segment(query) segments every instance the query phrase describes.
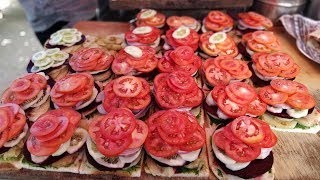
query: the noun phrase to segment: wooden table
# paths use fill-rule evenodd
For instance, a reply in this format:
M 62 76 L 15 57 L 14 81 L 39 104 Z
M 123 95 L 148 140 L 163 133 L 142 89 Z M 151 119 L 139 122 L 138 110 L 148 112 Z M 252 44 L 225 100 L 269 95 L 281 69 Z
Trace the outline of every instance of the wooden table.
M 320 139 L 319 134 L 302 134 L 290 133 L 276 132 L 278 139 L 278 144 L 274 149 L 275 161 L 274 165 L 276 173 L 275 176 L 276 179 L 320 179 Z M 302 67 L 301 72 L 296 80 L 304 83 L 317 98 L 318 108 L 320 103 L 320 65 L 304 57 L 298 50 L 295 45 L 295 40 L 289 35 L 285 31 L 281 26 L 273 29 L 283 47 L 283 51 L 288 53 L 296 60 L 294 61 Z M 10 172 L 5 172 L 0 175 L 1 179 L 5 178 L 16 179 L 21 179 L 23 174 L 23 179 L 34 178 L 47 178 L 49 177 L 55 179 L 87 179 L 91 178 L 104 179 L 121 179 L 118 177 L 103 175 L 92 176 L 67 173 L 57 173 L 40 171 L 20 170 L 22 171 Z M 74 26 L 85 34 L 100 36 L 123 33 L 129 29 L 129 24 L 114 22 L 80 22 Z M 153 178 L 152 176 L 143 175 L 141 179 L 148 179 Z M 214 177 L 211 173 L 210 179 Z M 186 179 L 184 178 L 173 178 L 176 179 Z

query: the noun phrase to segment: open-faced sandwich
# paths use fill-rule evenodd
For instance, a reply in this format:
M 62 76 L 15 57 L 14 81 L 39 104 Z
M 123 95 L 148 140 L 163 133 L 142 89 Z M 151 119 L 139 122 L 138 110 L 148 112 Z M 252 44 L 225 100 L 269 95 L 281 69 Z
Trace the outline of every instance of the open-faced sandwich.
M 215 11 L 210 11 L 207 16 L 203 19 L 203 23 L 202 28 L 201 27 L 203 33 L 210 31 L 217 32 L 228 32 L 232 30 L 234 23 L 233 19 L 227 14 L 221 11 L 219 11 L 213 10 Z
M 30 134 L 27 141 L 24 146 L 23 152 L 22 167 L 26 169 L 51 171 L 79 173 L 80 164 L 84 154 L 82 150 L 88 136 L 87 131 L 79 126 L 79 122 L 81 118 L 81 114 L 70 108 L 60 108 L 60 109 L 48 111 L 37 119 L 30 128 Z
M 219 32 L 215 33 L 211 32 L 207 32 L 202 34 L 201 33 L 199 44 L 199 46 L 202 51 L 198 52 L 200 56 L 206 59 L 206 58 L 215 57 L 221 55 L 228 55 L 234 57 L 241 58 L 241 56 L 239 53 L 237 46 L 232 37 L 228 35 L 224 32 Z
M 274 161 L 272 149 L 277 143 L 277 137 L 271 130 L 268 124 L 259 119 L 246 116 L 242 116 L 237 118 L 230 123 L 223 127 L 219 128 L 213 132 L 210 130 L 207 131 L 207 144 L 210 168 L 218 179 L 257 179 L 270 180 L 274 179 L 274 174 L 273 163 Z
M 195 52 L 198 48 L 198 45 L 199 37 L 198 33 L 194 30 L 186 26 L 180 26 L 179 28 L 171 29 L 170 28 L 167 32 L 166 30 L 165 43 L 163 46 L 164 51 L 165 50 L 174 49 L 180 46 L 187 46 L 191 47 Z
M 25 141 L 28 130 L 28 124 L 26 123 L 26 119 L 25 112 L 16 104 L 12 103 L 0 104 L 0 119 L 1 123 L 0 130 L 0 170 L 8 170 L 21 169 L 21 163 L 20 163 L 22 156 L 22 149 Z
M 300 67 L 293 60 L 291 56 L 286 53 L 279 52 L 276 52 L 272 53 L 255 53 L 252 57 L 252 61 L 248 65 L 253 74 L 251 77 L 251 79 L 254 85 L 259 86 L 264 86 L 269 85 L 271 80 L 276 79 L 285 79 L 294 80 L 297 75 L 298 75 L 300 71 Z
M 125 33 L 125 39 L 127 44 L 131 46 L 143 46 L 143 45 L 152 47 L 152 48 L 156 49 L 157 53 L 159 50 L 160 52 L 161 46 L 159 46 L 160 42 L 160 30 L 154 27 L 150 26 L 140 26 L 138 27 L 137 27 L 132 30 Z
M 79 72 L 89 72 L 93 77 L 95 81 L 102 82 L 102 83 L 106 81 L 112 76 L 111 65 L 113 61 L 114 57 L 112 55 L 100 48 L 84 48 L 79 50 L 74 53 L 73 54 L 69 61 L 69 64 L 74 71 Z
M 151 9 L 143 9 L 137 14 L 136 19 L 136 25 L 139 26 L 152 26 L 158 28 L 162 28 L 165 24 L 166 18 L 164 14 L 160 13 L 155 10 Z
M 112 64 L 112 71 L 117 75 L 130 75 L 141 76 L 147 79 L 152 79 L 152 75 L 157 66 L 158 62 L 158 58 L 156 56 L 156 51 L 152 48 L 148 46 L 127 46 L 123 49 L 116 55 L 114 60 Z
M 277 79 L 271 81 L 269 86 L 264 87 L 259 90 L 259 95 L 262 101 L 267 104 L 267 113 L 262 116 L 262 119 L 270 124 L 271 128 L 282 131 L 294 132 L 317 133 L 320 129 L 320 115 L 319 111 L 315 107 L 316 103 L 315 99 L 308 91 L 307 87 L 300 83 L 294 81 Z
M 258 13 L 250 11 L 251 12 L 247 12 L 239 13 L 238 16 L 239 17 L 238 24 L 238 29 L 243 32 L 246 33 L 246 32 L 250 32 L 258 30 L 265 30 L 269 29 L 274 26 L 273 25 L 272 21 L 266 17 Z
M 201 59 L 199 56 L 195 55 L 192 48 L 188 46 L 180 46 L 174 50 L 170 50 L 165 52 L 163 57 L 159 60 L 157 67 L 159 71 L 165 73 L 169 73 L 177 71 L 183 71 L 190 75 L 191 76 L 196 76 L 199 68 L 201 67 L 201 63 L 202 63 Z
M 175 177 L 208 177 L 209 173 L 205 144 L 205 131 L 201 126 L 205 122 L 201 115 L 197 118 L 192 114 L 186 111 L 170 110 L 161 110 L 163 111 L 158 111 L 151 115 L 147 121 L 149 132 L 144 145 L 146 151 L 148 155 L 146 158 L 144 166 L 145 172 L 154 176 Z
M 33 121 L 37 118 L 42 114 L 49 110 L 50 106 L 50 100 L 49 96 L 51 88 L 47 83 L 46 77 L 43 72 L 38 73 L 30 73 L 14 80 L 7 89 L 3 92 L 1 99 L 2 103 L 14 103 L 19 105 L 22 109 L 26 111 L 26 115 L 29 121 Z
M 52 89 L 50 93 L 51 99 L 56 109 L 64 107 L 67 108 L 72 108 L 81 112 L 84 117 L 92 113 L 96 110 L 97 105 L 95 101 L 96 96 L 100 92 L 100 88 L 94 84 L 94 80 L 92 75 L 88 73 L 73 73 L 75 74 L 70 74 L 66 76 L 60 80 L 56 82 Z
M 238 45 L 238 47 L 241 53 L 245 56 L 249 58 L 250 57 L 255 53 L 259 52 L 263 52 L 268 53 L 281 50 L 280 44 L 277 38 L 272 31 L 256 31 L 252 33 L 248 33 L 242 36 L 242 41 Z
M 103 92 L 99 93 L 97 97 L 96 102 L 103 102 L 97 107 L 98 111 L 102 114 L 106 114 L 110 112 L 116 108 L 126 108 L 131 110 L 134 114 L 136 118 L 140 118 L 145 116 L 148 111 L 150 107 L 151 99 L 150 90 L 150 86 L 146 80 L 142 78 L 131 76 L 122 76 L 111 81 L 105 86 Z
M 204 62 L 202 66 L 202 70 L 204 85 L 206 85 L 205 89 L 212 89 L 212 87 L 219 85 L 226 85 L 232 82 L 245 81 L 249 78 L 251 77 L 252 73 L 249 69 L 247 64 L 246 62 L 241 60 L 235 59 L 231 56 L 222 56 L 224 55 L 214 58 L 210 58 L 204 61 Z
M 195 30 L 197 33 L 200 30 L 201 26 L 200 22 L 199 22 L 195 19 L 193 17 L 187 16 L 169 16 L 171 17 L 167 18 L 166 22 L 169 27 L 170 28 L 175 29 L 180 27 L 181 26 L 185 26 L 190 28 L 191 29 Z
M 154 80 L 154 84 L 153 91 L 156 101 L 160 108 L 166 109 L 181 108 L 185 108 L 190 109 L 198 107 L 201 103 L 203 99 L 203 93 L 200 88 L 199 88 L 195 79 L 186 73 L 182 71 L 176 71 L 171 73 L 161 73 L 156 76 Z
M 71 29 L 62 29 L 52 34 L 49 39 L 48 39 L 44 45 L 45 48 L 47 49 L 58 48 L 68 53 L 71 53 L 75 51 L 82 46 L 80 45 L 83 44 L 86 40 L 86 36 L 81 33 L 81 32 L 74 28 L 69 28 Z
M 218 122 L 227 122 L 235 118 L 246 115 L 256 117 L 262 115 L 266 110 L 266 104 L 259 99 L 255 90 L 253 87 L 243 82 L 234 82 L 226 86 L 222 85 L 215 86 L 211 92 L 207 95 L 206 100 L 204 104 L 204 108 L 212 121 L 221 120 Z
M 79 172 L 82 174 L 109 174 L 121 176 L 136 177 L 141 177 L 141 172 L 142 162 L 144 154 L 142 147 L 148 134 L 148 127 L 145 122 L 142 121 L 135 118 L 131 111 L 125 108 L 115 108 L 106 115 L 102 116 L 97 116 L 89 125 L 89 137 L 86 142 L 86 154 L 85 158 L 82 162 Z

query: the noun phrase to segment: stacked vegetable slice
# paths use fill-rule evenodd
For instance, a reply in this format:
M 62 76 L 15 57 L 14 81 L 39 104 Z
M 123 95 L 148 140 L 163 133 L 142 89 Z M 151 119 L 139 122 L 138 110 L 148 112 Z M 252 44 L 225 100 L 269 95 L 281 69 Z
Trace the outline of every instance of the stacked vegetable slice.
M 281 50 L 280 44 L 273 32 L 269 31 L 256 31 L 252 33 L 248 33 L 244 35 L 243 34 L 242 40 L 245 45 L 246 43 L 246 49 L 248 53 L 252 56 L 255 52 L 270 52 L 277 51 Z
M 200 27 L 200 23 L 195 19 L 193 17 L 187 16 L 170 16 L 166 21 L 167 25 L 171 28 L 179 28 L 181 26 L 185 26 L 190 28 L 196 31 L 199 31 Z
M 233 19 L 227 14 L 221 11 L 210 11 L 206 17 L 204 18 L 203 22 L 205 30 L 204 32 L 208 31 L 219 32 L 221 31 L 226 32 L 230 31 L 233 27 L 234 23 Z
M 184 26 L 180 26 L 179 28 L 175 29 L 170 29 L 167 31 L 166 32 L 166 43 L 172 47 L 174 49 L 180 46 L 188 46 L 192 48 L 194 52 L 195 51 L 196 51 L 198 47 L 199 36 L 197 32 L 194 30 L 188 27 Z M 165 48 L 165 45 L 164 48 L 165 49 L 167 50 L 171 48 Z
M 166 19 L 164 14 L 160 13 L 155 10 L 151 9 L 143 9 L 136 15 L 137 20 L 136 22 L 137 26 L 151 26 L 159 28 L 163 27 L 165 23 L 165 19 Z
M 260 14 L 251 11 L 251 12 L 240 13 L 238 14 L 239 18 L 240 18 L 238 27 L 242 30 L 245 29 L 255 29 L 253 30 L 261 29 L 259 30 L 268 29 L 274 26 L 271 20 Z
M 128 44 L 131 45 L 146 45 L 150 46 L 154 48 L 158 46 L 160 41 L 160 30 L 154 27 L 148 26 L 139 26 L 141 27 L 137 27 L 131 31 L 126 32 L 125 34 L 125 38 Z
M 48 41 L 45 45 L 45 47 L 50 48 L 61 47 L 61 48 L 65 47 L 69 47 L 77 44 L 83 42 L 85 38 L 83 34 L 79 31 L 76 29 L 72 28 L 70 29 L 62 29 L 56 32 L 51 35 L 49 40 Z

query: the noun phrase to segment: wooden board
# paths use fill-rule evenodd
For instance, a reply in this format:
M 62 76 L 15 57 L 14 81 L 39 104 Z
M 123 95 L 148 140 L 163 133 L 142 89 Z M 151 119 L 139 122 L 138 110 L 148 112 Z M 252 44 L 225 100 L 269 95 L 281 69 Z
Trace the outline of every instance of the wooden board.
M 148 8 L 157 9 L 209 9 L 230 8 L 242 8 L 251 6 L 253 2 L 253 0 L 178 0 L 180 1 L 172 0 L 133 0 L 135 1 L 129 0 L 112 0 L 108 2 L 111 9 L 121 10 L 138 9 Z

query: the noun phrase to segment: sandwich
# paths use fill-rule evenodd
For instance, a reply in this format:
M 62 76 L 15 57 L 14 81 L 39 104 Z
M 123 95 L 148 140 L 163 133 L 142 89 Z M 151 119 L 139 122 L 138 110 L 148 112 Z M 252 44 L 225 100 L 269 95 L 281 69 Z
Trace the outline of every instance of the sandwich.
M 136 26 L 150 26 L 158 28 L 160 28 L 164 27 L 166 19 L 165 15 L 152 9 L 142 9 L 136 16 Z
M 210 11 L 207 16 L 203 19 L 202 32 L 205 33 L 209 31 L 218 32 L 228 32 L 232 30 L 234 23 L 233 19 L 227 14 L 221 11 L 216 11 L 216 10 L 214 11 Z
M 191 47 L 195 52 L 198 48 L 198 45 L 199 37 L 198 33 L 194 30 L 186 26 L 181 26 L 179 27 L 174 29 L 170 29 L 167 31 L 166 32 L 165 39 L 165 43 L 163 46 L 163 48 L 164 50 L 175 49 L 180 46 L 187 46 Z
M 315 107 L 316 103 L 315 99 L 309 92 L 306 86 L 298 82 L 287 80 L 279 79 L 275 79 L 270 82 L 270 86 L 265 86 L 259 90 L 259 96 L 263 102 L 267 104 L 267 112 L 262 115 L 262 120 L 266 121 L 271 127 L 273 129 L 281 131 L 294 132 L 313 133 L 317 133 L 320 129 L 320 115 L 319 111 Z
M 137 27 L 132 30 L 125 33 L 125 37 L 126 43 L 130 46 L 149 46 L 155 49 L 157 53 L 162 48 L 159 46 L 160 42 L 160 30 L 154 27 L 150 26 L 140 26 L 138 27 Z
M 140 177 L 144 152 L 142 149 L 143 144 L 148 134 L 148 127 L 145 122 L 142 121 L 135 118 L 131 111 L 125 108 L 115 108 L 105 116 L 97 116 L 94 120 L 90 122 L 89 129 L 89 137 L 86 142 L 86 155 L 79 170 L 80 174 L 108 174 L 131 177 Z
M 272 149 L 277 144 L 277 137 L 271 130 L 268 124 L 256 118 L 246 116 L 242 116 L 237 118 L 225 126 L 217 129 L 213 132 L 212 129 L 207 129 L 207 144 L 209 160 L 209 165 L 215 176 L 219 179 L 274 179 L 274 174 L 273 163 L 274 161 Z
M 38 73 L 30 73 L 14 80 L 10 85 L 4 92 L 2 95 L 1 100 L 2 103 L 12 103 L 17 104 L 24 110 L 29 121 L 35 121 L 38 117 L 50 109 L 50 100 L 49 96 L 51 88 L 49 84 L 48 86 L 47 79 L 48 77 L 42 72 Z
M 236 44 L 231 36 L 228 35 L 224 32 L 219 32 L 213 33 L 212 31 L 201 34 L 200 39 L 199 46 L 201 50 L 199 53 L 200 56 L 206 59 L 212 57 L 214 57 L 222 55 L 228 55 L 236 58 L 239 59 L 241 58 L 241 53 L 240 55 L 237 47 Z
M 180 27 L 181 26 L 185 26 L 190 28 L 191 29 L 195 30 L 197 33 L 200 30 L 201 26 L 200 22 L 199 22 L 195 19 L 193 17 L 187 16 L 169 16 L 171 17 L 167 18 L 166 23 L 169 27 L 170 28 L 175 29 Z
M 252 74 L 251 79 L 254 85 L 259 86 L 265 86 L 269 85 L 271 80 L 276 79 L 281 79 L 294 80 L 297 75 L 299 74 L 300 70 L 300 66 L 296 64 L 293 60 L 293 59 L 289 54 L 280 52 L 276 52 L 272 53 L 255 53 L 252 57 L 252 62 L 248 63 L 249 68 L 252 72 Z
M 147 79 L 152 79 L 152 76 L 154 73 L 158 63 L 158 59 L 156 56 L 156 52 L 152 47 L 146 46 L 128 46 L 124 48 L 117 54 L 116 54 L 115 58 L 112 64 L 112 71 L 117 75 L 132 75 L 139 76 L 143 77 Z
M 149 130 L 149 132 L 144 144 L 147 155 L 144 165 L 145 172 L 154 176 L 171 177 L 208 177 L 209 175 L 208 163 L 206 154 L 207 154 L 205 146 L 205 131 L 201 126 L 204 124 L 203 113 L 196 117 L 191 113 L 187 111 L 171 110 L 162 110 L 154 113 L 148 118 L 147 123 Z
M 26 136 L 28 132 L 28 125 L 26 122 L 26 118 L 25 113 L 23 109 L 19 107 L 19 105 L 12 103 L 8 103 L 4 104 L 0 104 L 0 108 L 1 125 L 0 130 L 1 131 L 0 138 L 0 171 L 7 170 L 14 170 L 22 168 L 20 162 L 22 158 L 22 153 L 23 145 L 26 139 Z
M 191 76 L 196 76 L 198 72 L 198 70 L 201 66 L 201 59 L 199 56 L 195 55 L 192 48 L 188 46 L 180 46 L 173 50 L 170 50 L 165 52 L 163 57 L 159 60 L 157 67 L 160 72 L 165 73 L 169 73 L 177 71 L 183 71 L 185 72 Z
M 267 30 L 273 27 L 273 25 L 272 21 L 268 18 L 258 13 L 251 11 L 247 12 L 239 13 L 238 16 L 239 17 L 237 29 L 245 33 L 248 32 L 250 32 L 258 30 Z
M 26 169 L 45 171 L 68 172 L 75 173 L 79 173 L 79 168 L 84 154 L 82 150 L 88 136 L 88 131 L 78 126 L 81 118 L 81 114 L 72 109 L 66 108 L 61 108 L 59 109 L 49 111 L 41 116 L 34 122 L 30 128 L 30 134 L 23 148 L 23 152 L 22 167 Z
M 151 100 L 150 90 L 150 86 L 146 80 L 142 78 L 131 76 L 122 76 L 111 81 L 105 86 L 103 91 L 99 93 L 96 99 L 96 103 L 102 103 L 96 107 L 101 114 L 107 114 L 116 108 L 125 108 L 129 109 L 133 113 L 136 118 L 141 118 L 145 116 L 150 108 Z
M 73 71 L 78 72 L 88 72 L 93 76 L 94 80 L 102 83 L 108 80 L 112 76 L 111 65 L 114 59 L 112 55 L 100 48 L 84 48 L 75 52 L 72 56 L 69 61 L 69 64 Z

